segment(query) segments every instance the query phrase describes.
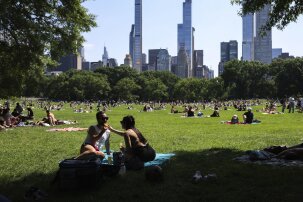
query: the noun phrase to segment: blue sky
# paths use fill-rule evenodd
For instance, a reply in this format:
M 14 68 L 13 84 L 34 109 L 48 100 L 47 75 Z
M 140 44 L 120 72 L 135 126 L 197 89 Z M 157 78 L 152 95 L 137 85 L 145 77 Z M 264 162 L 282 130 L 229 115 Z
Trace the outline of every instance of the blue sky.
M 92 29 L 91 32 L 83 34 L 86 40 L 84 44 L 85 52 L 85 59 L 90 62 L 101 60 L 103 52 L 104 45 L 106 46 L 110 57 L 117 59 L 119 64 L 123 63 L 124 58 L 129 50 L 129 34 L 131 26 L 134 22 L 134 0 L 90 0 L 82 4 L 93 14 L 96 15 L 96 19 L 98 27 Z M 192 13 L 193 27 L 195 27 L 195 49 L 204 50 L 204 64 L 213 69 L 217 76 L 217 68 L 220 58 L 220 41 L 238 40 L 239 59 L 241 57 L 242 29 L 242 20 L 238 13 L 240 6 L 231 5 L 230 0 L 192 0 Z M 168 50 L 171 56 L 177 55 L 177 24 L 182 22 L 182 4 L 185 0 L 143 0 L 143 52 L 148 55 L 148 49 L 164 48 Z M 281 31 L 273 28 L 273 48 L 282 48 L 284 52 L 288 52 L 292 55 L 297 56 L 303 56 L 303 17 L 301 16 L 298 21 L 287 26 L 285 30 Z

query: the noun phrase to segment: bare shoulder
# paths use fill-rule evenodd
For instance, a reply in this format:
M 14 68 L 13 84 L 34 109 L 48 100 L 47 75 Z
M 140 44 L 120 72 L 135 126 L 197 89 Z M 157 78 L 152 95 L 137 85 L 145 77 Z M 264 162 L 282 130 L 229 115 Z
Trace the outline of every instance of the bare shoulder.
M 88 133 L 94 135 L 96 132 L 96 130 L 94 126 L 93 125 L 88 128 Z
M 125 131 L 127 135 L 135 137 L 137 137 L 137 134 L 133 131 L 135 130 L 129 129 Z

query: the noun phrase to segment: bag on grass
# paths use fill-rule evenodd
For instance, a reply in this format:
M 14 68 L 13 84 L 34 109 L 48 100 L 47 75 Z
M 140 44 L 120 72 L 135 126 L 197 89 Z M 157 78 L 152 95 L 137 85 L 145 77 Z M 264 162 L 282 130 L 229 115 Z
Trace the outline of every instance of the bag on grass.
M 102 163 L 100 159 L 96 158 L 97 159 L 84 160 L 66 159 L 60 162 L 59 165 L 58 177 L 59 189 L 64 190 L 78 189 L 78 188 L 82 189 L 86 188 L 84 189 L 95 187 L 102 178 L 102 173 L 101 169 Z

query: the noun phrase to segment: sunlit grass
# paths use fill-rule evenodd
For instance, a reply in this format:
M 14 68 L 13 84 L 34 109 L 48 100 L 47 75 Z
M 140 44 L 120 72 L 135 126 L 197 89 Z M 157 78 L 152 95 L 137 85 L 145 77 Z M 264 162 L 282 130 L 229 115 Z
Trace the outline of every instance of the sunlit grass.
M 236 113 L 241 119 L 243 112 L 237 112 L 232 108 L 226 111 L 220 111 L 221 118 L 183 118 L 181 113 L 177 114 L 170 114 L 170 109 L 151 112 L 140 112 L 143 107 L 136 105 L 131 111 L 124 105 L 112 109 L 106 113 L 110 117 L 109 122 L 114 128 L 121 129 L 119 121 L 127 114 L 135 116 L 137 126 L 155 149 L 160 153 L 174 153 L 178 154 L 164 168 L 164 181 L 159 184 L 150 184 L 144 180 L 144 172 L 127 172 L 126 176 L 107 179 L 102 182 L 97 190 L 86 192 L 59 192 L 56 187 L 52 187 L 50 183 L 58 169 L 58 162 L 63 159 L 78 155 L 80 146 L 86 136 L 86 132 L 46 132 L 47 127 L 23 127 L 11 129 L 0 133 L 1 150 L 0 155 L 0 194 L 6 195 L 13 201 L 22 201 L 25 191 L 31 186 L 36 186 L 48 192 L 50 201 L 99 201 L 103 200 L 110 201 L 257 201 L 300 201 L 303 195 L 300 188 L 303 182 L 303 173 L 301 168 L 277 168 L 273 167 L 242 164 L 232 160 L 234 157 L 242 155 L 246 150 L 259 149 L 272 145 L 291 145 L 300 143 L 303 137 L 302 114 L 297 113 L 291 114 L 264 115 L 256 110 L 262 106 L 254 108 L 255 119 L 261 120 L 261 124 L 253 125 L 224 125 L 220 122 L 228 120 Z M 78 124 L 71 126 L 78 127 L 87 127 L 95 123 L 95 113 L 74 113 L 67 105 L 63 111 L 53 111 L 58 119 L 69 120 L 77 120 Z M 200 170 L 204 173 L 216 173 L 218 177 L 216 181 L 193 184 L 190 179 L 196 170 Z M 122 138 L 112 133 L 111 140 L 111 149 L 117 151 Z M 36 120 L 40 120 L 46 113 L 39 109 L 34 109 Z M 210 109 L 203 111 L 205 115 L 209 115 L 213 112 Z M 71 127 L 66 125 L 58 127 Z

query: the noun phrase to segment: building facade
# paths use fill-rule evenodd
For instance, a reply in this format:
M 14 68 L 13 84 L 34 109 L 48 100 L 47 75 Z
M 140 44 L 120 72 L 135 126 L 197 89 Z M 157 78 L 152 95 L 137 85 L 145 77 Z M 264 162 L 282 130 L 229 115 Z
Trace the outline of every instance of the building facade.
M 183 72 L 184 67 L 189 69 L 185 71 L 188 73 L 187 74 L 185 78 L 192 77 L 192 76 L 193 69 L 192 71 L 193 64 L 192 66 L 193 59 L 192 61 L 193 55 L 193 30 L 194 30 L 192 26 L 192 0 L 185 0 L 185 2 L 183 2 L 183 22 L 182 24 L 178 24 L 178 42 L 177 46 L 178 56 L 181 49 L 182 56 L 183 58 L 184 54 L 182 52 L 182 51 L 186 51 L 186 54 L 188 58 L 185 60 L 187 61 L 185 64 L 183 60 L 181 61 L 178 60 L 178 63 L 177 68 L 181 67 L 181 71 L 177 70 L 177 72 Z M 181 74 L 183 75 L 176 75 L 182 77 L 185 75 Z M 182 67 L 181 64 L 186 65 Z
M 130 54 L 126 54 L 124 61 L 124 65 L 127 66 L 132 67 L 132 62 L 131 55 Z
M 135 17 L 134 32 L 135 34 L 134 39 L 133 52 L 134 52 L 132 57 L 133 61 L 133 68 L 134 68 L 139 72 L 143 71 L 142 70 L 142 0 L 135 0 Z
M 104 45 L 104 49 L 102 57 L 102 62 L 104 66 L 108 66 L 108 62 L 109 58 L 107 50 L 105 46 Z
M 171 71 L 171 57 L 166 49 L 161 49 L 158 54 L 157 59 L 156 71 Z
M 238 58 L 238 42 L 235 40 L 231 40 L 228 42 L 221 42 L 220 47 L 220 61 L 218 67 L 218 73 L 220 76 L 223 72 L 224 70 L 224 64 L 229 61 L 232 60 L 237 60 Z
M 245 61 L 253 61 L 254 59 L 254 14 L 248 14 L 242 17 L 242 60 Z
M 259 61 L 266 64 L 270 64 L 272 61 L 272 30 L 267 30 L 265 31 L 265 35 L 262 35 L 262 33 L 260 33 L 262 26 L 264 26 L 268 20 L 269 18 L 269 14 L 271 10 L 271 5 L 265 5 L 264 8 L 257 12 L 256 13 L 256 35 L 254 39 L 254 59 L 255 61 Z
M 272 49 L 272 59 L 278 58 L 282 53 L 282 48 L 276 48 Z

